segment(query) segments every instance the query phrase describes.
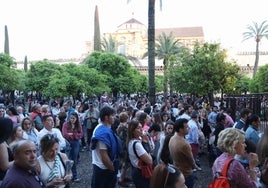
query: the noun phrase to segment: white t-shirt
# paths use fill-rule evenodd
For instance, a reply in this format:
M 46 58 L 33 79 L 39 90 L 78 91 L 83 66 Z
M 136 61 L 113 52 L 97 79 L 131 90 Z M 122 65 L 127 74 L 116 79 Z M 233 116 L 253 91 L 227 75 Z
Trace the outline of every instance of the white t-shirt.
M 138 166 L 138 162 L 139 160 L 135 154 L 133 148 L 134 141 L 135 142 L 137 142 L 135 146 L 136 152 L 139 157 L 144 154 L 146 153 L 146 151 L 142 145 L 141 141 L 139 140 L 131 140 L 128 145 L 129 158 L 131 162 L 131 163 L 134 167 L 139 168 Z
M 47 181 L 47 180 L 52 169 L 53 169 L 54 165 L 54 161 L 50 162 L 48 161 L 44 161 L 46 160 L 42 157 L 44 156 L 39 156 L 38 159 L 40 166 L 41 169 L 40 176 L 46 183 Z M 60 165 L 59 172 L 60 178 L 64 178 L 65 174 L 65 170 L 63 165 L 61 162 Z M 64 188 L 65 186 L 66 185 L 62 185 L 58 186 L 58 188 Z
M 56 128 L 52 128 L 52 130 L 50 131 L 45 128 L 41 129 L 43 130 L 39 130 L 41 131 L 37 133 L 39 134 L 37 135 L 39 143 L 40 145 L 40 141 L 43 136 L 47 134 L 52 134 L 56 135 L 56 136 L 59 140 L 59 150 L 61 150 L 65 149 L 66 145 L 66 142 L 60 130 Z
M 187 114 L 183 113 L 183 114 L 176 119 L 176 120 L 179 119 L 183 119 L 184 118 L 188 120 L 188 121 L 192 118 Z
M 100 153 L 100 150 L 106 150 L 108 149 L 106 145 L 107 144 L 103 144 L 105 143 L 101 141 L 98 141 L 96 145 L 96 147 L 93 151 L 92 149 L 92 164 L 94 164 L 100 168 L 103 169 L 107 169 L 107 167 L 103 164 Z

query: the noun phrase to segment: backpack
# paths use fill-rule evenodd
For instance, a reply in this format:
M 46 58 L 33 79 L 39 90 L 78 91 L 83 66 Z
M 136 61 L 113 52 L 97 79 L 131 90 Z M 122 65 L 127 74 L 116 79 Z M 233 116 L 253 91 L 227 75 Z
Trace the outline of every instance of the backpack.
M 233 160 L 233 158 L 229 158 L 231 159 L 228 159 L 225 163 L 222 171 L 220 176 L 216 178 L 209 184 L 209 188 L 229 188 L 231 187 L 229 181 L 227 177 L 227 172 L 229 165 Z

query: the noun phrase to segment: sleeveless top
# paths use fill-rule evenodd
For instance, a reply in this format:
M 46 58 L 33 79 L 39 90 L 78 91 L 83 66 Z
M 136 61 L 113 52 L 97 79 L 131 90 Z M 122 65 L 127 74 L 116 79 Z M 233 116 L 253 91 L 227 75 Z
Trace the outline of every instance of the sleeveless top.
M 38 159 L 40 166 L 40 176 L 43 181 L 47 182 L 47 180 L 49 176 L 50 172 L 53 168 L 54 164 L 54 161 L 45 161 L 42 155 L 38 157 Z M 61 162 L 60 164 L 60 170 L 59 175 L 60 173 L 60 178 L 64 178 L 65 174 L 65 169 L 63 164 Z M 60 185 L 62 186 L 58 186 L 58 188 L 63 188 L 67 185 Z
M 12 152 L 10 148 L 8 147 L 7 146 L 8 158 L 9 162 L 13 161 L 14 160 Z M 8 170 L 4 171 L 0 169 L 0 180 L 3 180 L 5 175 L 7 171 Z

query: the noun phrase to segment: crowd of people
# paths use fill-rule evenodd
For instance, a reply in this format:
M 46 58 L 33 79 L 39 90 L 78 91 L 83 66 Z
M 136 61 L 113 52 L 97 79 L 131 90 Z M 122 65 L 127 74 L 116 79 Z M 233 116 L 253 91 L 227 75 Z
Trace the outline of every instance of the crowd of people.
M 227 175 L 232 187 L 266 187 L 268 183 L 268 150 L 267 146 L 268 128 L 262 134 L 258 129 L 261 123 L 260 117 L 247 108 L 239 109 L 239 118 L 235 119 L 231 116 L 233 109 L 226 108 L 226 104 L 216 99 L 214 104 L 209 104 L 206 99 L 193 100 L 187 97 L 171 97 L 167 99 L 158 99 L 156 104 L 152 106 L 146 97 L 121 98 L 116 101 L 111 100 L 105 91 L 99 100 L 79 102 L 68 100 L 43 104 L 35 103 L 31 105 L 31 110 L 28 114 L 22 106 L 16 106 L 0 107 L 0 132 L 1 136 L 0 149 L 0 175 L 1 187 L 14 187 L 20 182 L 20 187 L 69 187 L 71 182 L 79 183 L 80 179 L 77 170 L 77 165 L 79 161 L 79 154 L 82 150 L 91 152 L 93 171 L 89 187 L 96 188 L 114 188 L 117 184 L 121 187 L 127 187 L 132 183 L 138 188 L 180 188 L 184 187 L 193 188 L 196 182 L 195 171 L 201 171 L 199 156 L 208 152 L 208 160 L 213 173 L 207 175 L 218 178 L 226 161 L 231 158 L 235 159 L 230 164 Z M 13 177 L 27 177 L 22 181 Z

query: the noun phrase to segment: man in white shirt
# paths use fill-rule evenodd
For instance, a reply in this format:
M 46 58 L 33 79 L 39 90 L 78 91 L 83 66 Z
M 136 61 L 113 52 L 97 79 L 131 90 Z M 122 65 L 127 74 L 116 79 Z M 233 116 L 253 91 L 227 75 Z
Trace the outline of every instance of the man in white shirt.
M 60 130 L 56 128 L 52 128 L 54 127 L 54 121 L 51 115 L 46 115 L 42 117 L 42 123 L 44 127 L 40 131 L 37 136 L 38 137 L 38 141 L 39 143 L 41 139 L 44 135 L 49 134 L 54 134 L 59 140 L 59 149 L 60 151 L 64 151 L 66 147 L 66 142 Z
M 191 118 L 190 114 L 192 113 L 193 107 L 190 105 L 186 105 L 183 110 L 184 110 L 184 113 L 181 115 L 177 117 L 177 119 L 181 119 L 185 118 L 186 119 L 189 121 Z
M 115 110 L 108 106 L 104 106 L 100 111 L 100 117 L 101 123 L 95 128 L 91 142 L 92 156 L 93 172 L 92 176 L 91 187 L 108 188 L 113 188 L 116 186 L 118 166 L 118 151 L 119 145 L 113 131 L 112 132 L 111 126 L 114 122 L 115 116 Z

